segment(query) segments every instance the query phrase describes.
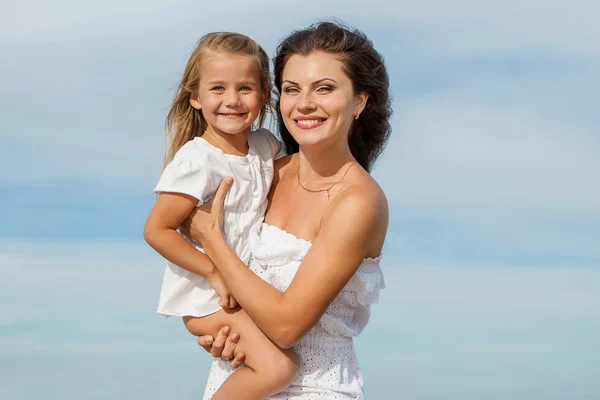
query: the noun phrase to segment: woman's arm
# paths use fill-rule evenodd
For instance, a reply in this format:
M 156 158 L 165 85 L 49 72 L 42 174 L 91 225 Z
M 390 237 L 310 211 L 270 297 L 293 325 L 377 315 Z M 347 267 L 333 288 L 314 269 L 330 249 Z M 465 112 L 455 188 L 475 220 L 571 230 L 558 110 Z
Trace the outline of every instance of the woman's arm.
M 195 232 L 199 237 L 207 254 L 221 273 L 235 298 L 261 330 L 279 346 L 285 348 L 289 347 L 310 330 L 353 275 L 371 249 L 381 247 L 387 226 L 387 203 L 383 194 L 350 189 L 335 199 L 330 212 L 324 217 L 320 231 L 300 266 L 288 289 L 282 293 L 254 274 L 237 256 L 226 243 L 220 230 L 221 223 L 220 206 L 230 185 L 223 181 L 212 205 L 199 209 L 194 222 Z
M 143 235 L 146 242 L 167 260 L 182 268 L 206 278 L 213 289 L 218 293 L 221 298 L 220 302 L 227 307 L 234 307 L 235 300 L 231 297 L 222 277 L 206 254 L 199 251 L 194 247 L 178 233 L 177 229 L 194 208 L 199 201 L 191 196 L 185 194 L 164 192 L 159 195 L 148 217 L 144 228 Z

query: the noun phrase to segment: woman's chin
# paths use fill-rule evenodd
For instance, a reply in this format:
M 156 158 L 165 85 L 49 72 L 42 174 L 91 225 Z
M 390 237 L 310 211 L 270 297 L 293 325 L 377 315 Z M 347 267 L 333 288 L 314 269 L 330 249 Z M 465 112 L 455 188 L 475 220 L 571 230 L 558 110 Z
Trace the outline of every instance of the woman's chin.
M 300 132 L 295 132 L 290 132 L 292 136 L 300 146 L 308 146 L 317 145 L 327 140 L 327 137 L 321 133 L 317 132 L 308 132 L 304 131 Z

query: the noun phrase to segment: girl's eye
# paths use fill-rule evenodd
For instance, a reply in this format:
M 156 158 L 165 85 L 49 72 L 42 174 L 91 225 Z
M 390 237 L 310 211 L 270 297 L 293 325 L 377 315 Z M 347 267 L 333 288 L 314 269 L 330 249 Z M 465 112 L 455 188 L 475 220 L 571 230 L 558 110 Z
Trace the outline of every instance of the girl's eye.
M 241 87 L 240 90 L 241 91 L 245 92 L 252 91 L 252 88 L 245 86 L 243 87 Z
M 217 91 L 223 91 L 224 89 L 224 87 L 220 86 L 216 86 L 214 87 L 210 90 Z

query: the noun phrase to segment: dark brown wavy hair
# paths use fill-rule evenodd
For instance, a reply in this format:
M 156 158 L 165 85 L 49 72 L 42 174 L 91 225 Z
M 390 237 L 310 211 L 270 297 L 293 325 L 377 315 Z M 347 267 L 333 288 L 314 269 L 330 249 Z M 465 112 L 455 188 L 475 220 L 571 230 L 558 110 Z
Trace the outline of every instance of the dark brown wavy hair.
M 390 119 L 392 112 L 389 90 L 389 80 L 382 56 L 375 50 L 371 41 L 361 31 L 347 27 L 337 22 L 319 22 L 305 29 L 293 32 L 279 44 L 274 61 L 275 86 L 280 97 L 282 86 L 282 76 L 285 65 L 291 56 L 296 54 L 305 56 L 317 51 L 336 55 L 343 64 L 344 71 L 353 84 L 354 94 L 365 93 L 369 95 L 367 103 L 358 120 L 353 122 L 348 139 L 350 149 L 353 155 L 363 168 L 370 171 L 375 161 L 382 152 L 391 133 Z M 288 154 L 299 152 L 299 145 L 285 126 L 279 106 L 280 100 L 278 97 L 276 107 L 279 131 Z

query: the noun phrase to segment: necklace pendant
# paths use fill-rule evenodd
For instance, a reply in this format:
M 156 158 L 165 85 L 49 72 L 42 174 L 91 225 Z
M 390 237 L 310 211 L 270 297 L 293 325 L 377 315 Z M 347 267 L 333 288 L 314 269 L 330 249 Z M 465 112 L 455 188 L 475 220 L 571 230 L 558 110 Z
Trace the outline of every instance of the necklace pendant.
M 326 191 L 326 200 L 329 201 L 330 196 L 329 191 Z

